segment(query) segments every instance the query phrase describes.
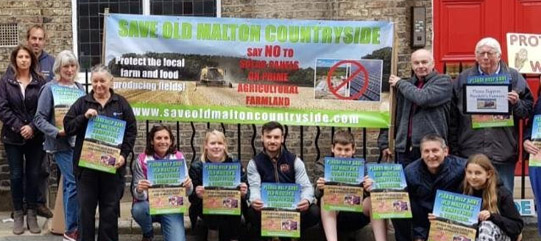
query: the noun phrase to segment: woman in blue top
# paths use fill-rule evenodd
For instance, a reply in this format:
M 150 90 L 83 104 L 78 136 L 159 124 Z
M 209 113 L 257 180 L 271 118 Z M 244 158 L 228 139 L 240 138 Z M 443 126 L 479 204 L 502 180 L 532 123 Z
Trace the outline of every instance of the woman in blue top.
M 37 112 L 34 118 L 35 125 L 45 136 L 45 140 L 43 148 L 46 152 L 51 153 L 61 172 L 63 179 L 63 196 L 65 227 L 64 240 L 73 241 L 77 240 L 77 224 L 78 206 L 76 186 L 73 170 L 73 153 L 74 137 L 67 136 L 62 126 L 63 116 L 59 112 L 55 112 L 55 101 L 53 97 L 53 88 L 61 87 L 74 89 L 79 97 L 84 95 L 84 89 L 82 85 L 76 82 L 77 75 L 79 71 L 79 62 L 71 50 L 64 50 L 57 55 L 56 60 L 53 66 L 53 71 L 55 78 L 41 89 L 38 103 Z M 78 98 L 74 98 L 71 104 L 66 102 L 62 107 L 66 112 L 69 107 Z

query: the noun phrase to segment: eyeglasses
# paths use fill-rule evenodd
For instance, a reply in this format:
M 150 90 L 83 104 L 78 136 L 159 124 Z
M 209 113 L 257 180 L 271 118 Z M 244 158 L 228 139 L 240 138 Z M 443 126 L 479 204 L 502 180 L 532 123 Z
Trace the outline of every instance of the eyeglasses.
M 494 57 L 498 55 L 498 53 L 497 52 L 489 51 L 487 52 L 476 52 L 477 55 L 483 57 L 486 55 L 489 57 Z

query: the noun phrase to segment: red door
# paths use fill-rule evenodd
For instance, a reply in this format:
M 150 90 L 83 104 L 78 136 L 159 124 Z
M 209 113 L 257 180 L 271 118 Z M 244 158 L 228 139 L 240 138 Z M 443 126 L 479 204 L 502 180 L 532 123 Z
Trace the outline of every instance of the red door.
M 504 45 L 505 33 L 512 28 L 513 23 L 509 17 L 515 11 L 509 11 L 503 14 L 503 9 L 509 9 L 508 5 L 512 5 L 515 0 L 434 0 L 434 53 L 436 60 L 436 68 L 440 71 L 445 71 L 454 77 L 459 74 L 461 69 L 469 66 L 474 60 L 474 52 L 475 44 L 483 37 L 493 37 L 499 40 L 502 45 Z
M 433 46 L 436 69 L 455 77 L 464 69 L 472 65 L 474 61 L 474 51 L 476 42 L 484 37 L 493 37 L 499 41 L 502 47 L 502 60 L 507 61 L 506 36 L 508 32 L 541 34 L 541 26 L 539 22 L 541 14 L 541 0 L 433 0 L 434 42 Z M 536 99 L 538 95 L 540 75 L 527 75 L 526 78 Z M 521 170 L 521 165 L 516 166 Z

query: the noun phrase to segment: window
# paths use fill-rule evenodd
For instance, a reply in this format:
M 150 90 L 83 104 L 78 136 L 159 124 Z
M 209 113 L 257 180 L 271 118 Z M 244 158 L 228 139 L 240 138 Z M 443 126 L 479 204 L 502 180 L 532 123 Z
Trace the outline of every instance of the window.
M 90 67 L 101 62 L 103 30 L 103 13 L 105 8 L 109 8 L 109 13 L 139 14 L 143 14 L 145 6 L 144 2 L 149 1 L 150 11 L 150 15 L 162 15 L 181 16 L 185 15 L 192 16 L 216 16 L 216 0 L 77 0 L 77 34 L 78 41 L 77 45 L 79 59 L 82 69 Z
M 17 46 L 19 43 L 17 28 L 17 23 L 9 23 L 5 24 L 0 24 L 0 47 L 10 47 Z
M 194 16 L 216 16 L 216 4 L 215 0 L 151 0 L 150 5 L 150 11 L 151 15 L 162 15 L 181 16 L 185 15 Z

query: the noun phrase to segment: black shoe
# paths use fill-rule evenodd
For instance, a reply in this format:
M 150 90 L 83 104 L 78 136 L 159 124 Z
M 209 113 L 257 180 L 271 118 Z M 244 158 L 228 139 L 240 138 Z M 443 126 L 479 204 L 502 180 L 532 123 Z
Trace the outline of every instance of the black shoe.
M 47 218 L 52 218 L 53 216 L 53 214 L 49 208 L 48 208 L 43 204 L 38 204 L 36 209 L 38 217 L 39 216 L 41 216 Z

